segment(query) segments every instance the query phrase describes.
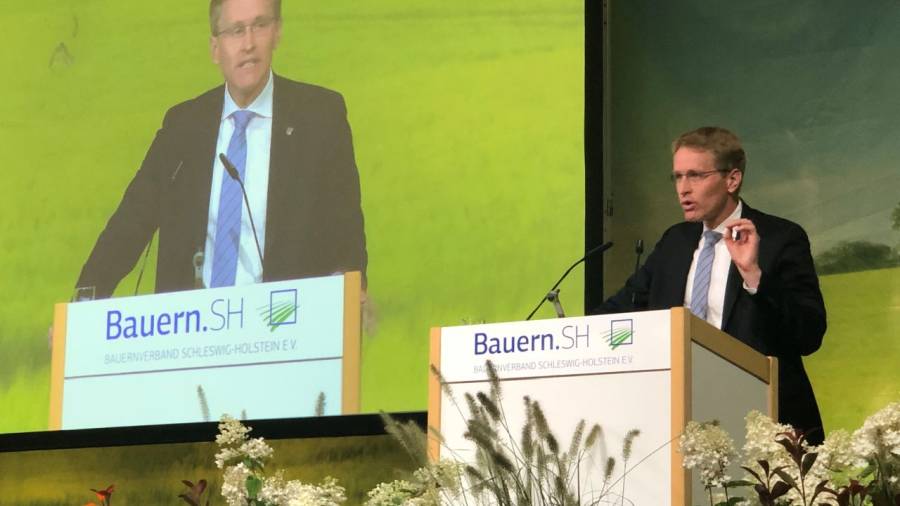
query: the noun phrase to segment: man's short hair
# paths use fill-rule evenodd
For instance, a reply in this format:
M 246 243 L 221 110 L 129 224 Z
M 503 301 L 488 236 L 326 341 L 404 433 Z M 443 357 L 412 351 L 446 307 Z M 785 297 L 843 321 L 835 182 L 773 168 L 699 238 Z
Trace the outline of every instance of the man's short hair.
M 723 171 L 729 171 L 737 168 L 742 174 L 745 170 L 746 164 L 746 154 L 742 147 L 740 139 L 732 132 L 720 127 L 702 127 L 682 134 L 672 142 L 672 154 L 682 147 L 710 152 L 714 155 L 716 169 Z
M 213 35 L 217 35 L 219 29 L 217 25 L 221 14 L 222 4 L 227 0 L 210 0 L 209 11 L 209 18 L 211 34 Z M 269 0 L 272 2 L 275 19 L 280 21 L 281 17 L 281 0 Z

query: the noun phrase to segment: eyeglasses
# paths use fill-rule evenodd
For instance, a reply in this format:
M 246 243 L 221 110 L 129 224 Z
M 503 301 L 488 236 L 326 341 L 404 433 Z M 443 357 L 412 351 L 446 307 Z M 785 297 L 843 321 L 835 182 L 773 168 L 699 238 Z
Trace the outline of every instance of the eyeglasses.
M 686 180 L 692 184 L 698 183 L 713 174 L 718 172 L 725 173 L 730 172 L 727 170 L 723 170 L 717 169 L 703 172 L 689 171 L 685 173 L 673 173 L 670 175 L 670 179 L 673 183 L 677 184 L 685 180 Z
M 215 36 L 223 36 L 230 39 L 238 39 L 244 37 L 248 30 L 253 33 L 269 29 L 276 22 L 276 18 L 270 17 L 259 17 L 248 25 L 242 23 L 238 23 L 230 27 L 220 30 L 215 33 Z

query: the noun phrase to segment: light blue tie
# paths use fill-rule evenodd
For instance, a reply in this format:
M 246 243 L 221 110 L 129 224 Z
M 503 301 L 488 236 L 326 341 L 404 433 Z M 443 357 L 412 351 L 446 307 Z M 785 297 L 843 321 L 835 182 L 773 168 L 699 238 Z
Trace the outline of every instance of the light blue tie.
M 234 286 L 240 239 L 243 197 L 240 185 L 224 171 L 222 181 L 218 211 L 216 233 L 213 254 L 213 262 L 210 287 Z M 226 156 L 235 167 L 242 181 L 244 178 L 247 152 L 246 127 L 255 114 L 251 111 L 239 110 L 233 113 L 234 130 L 229 143 Z
M 708 304 L 708 296 L 712 266 L 715 254 L 715 246 L 722 236 L 722 234 L 713 230 L 709 230 L 703 233 L 704 240 L 704 244 L 699 254 L 693 280 L 690 309 L 693 314 L 702 319 L 706 319 Z

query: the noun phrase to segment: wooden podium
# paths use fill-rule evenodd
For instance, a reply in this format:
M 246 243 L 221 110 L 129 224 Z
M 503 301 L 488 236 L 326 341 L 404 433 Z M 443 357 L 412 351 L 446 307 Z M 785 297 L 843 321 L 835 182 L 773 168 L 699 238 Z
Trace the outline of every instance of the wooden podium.
M 777 361 L 766 357 L 679 307 L 668 310 L 431 329 L 431 359 L 459 399 L 466 392 L 487 391 L 488 383 L 484 368 L 485 360 L 493 361 L 503 386 L 504 407 L 513 435 L 524 423 L 522 396 L 527 395 L 541 404 L 552 429 L 565 446 L 578 420 L 602 425 L 608 455 L 617 458 L 621 470 L 621 443 L 628 430 L 639 429 L 642 434 L 635 439 L 623 496 L 623 504 L 689 506 L 703 489 L 682 466 L 676 442 L 689 420 L 718 420 L 737 442 L 743 441 L 745 414 L 755 409 L 777 419 Z M 436 440 L 429 441 L 433 456 L 444 449 L 463 459 L 472 453 L 472 444 L 463 438 L 465 420 L 448 399 L 435 376 L 429 383 L 429 425 L 439 429 L 446 440 L 442 449 Z M 601 487 L 603 458 L 583 461 L 579 486 L 584 498 Z

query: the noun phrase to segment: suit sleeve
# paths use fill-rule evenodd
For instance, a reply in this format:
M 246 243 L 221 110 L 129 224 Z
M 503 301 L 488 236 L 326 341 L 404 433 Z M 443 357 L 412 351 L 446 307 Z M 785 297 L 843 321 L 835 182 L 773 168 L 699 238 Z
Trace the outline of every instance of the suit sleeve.
M 661 262 L 664 255 L 662 246 L 670 232 L 668 230 L 656 244 L 644 263 L 626 282 L 623 288 L 609 298 L 602 304 L 593 310 L 591 314 L 605 314 L 622 312 L 646 310 L 649 305 L 649 292 L 655 276 L 660 270 Z
M 134 267 L 142 252 L 159 225 L 159 190 L 161 173 L 165 171 L 166 160 L 167 115 L 162 127 L 157 133 L 139 169 L 127 188 L 117 208 L 110 218 L 97 240 L 79 276 L 76 287 L 94 287 L 96 298 L 106 298 L 111 296 L 118 284 Z
M 338 95 L 336 113 L 333 117 L 332 132 L 331 137 L 333 144 L 328 161 L 330 167 L 329 188 L 324 189 L 337 205 L 333 206 L 330 219 L 331 224 L 340 235 L 337 239 L 338 244 L 334 251 L 337 257 L 333 260 L 340 271 L 358 270 L 362 273 L 363 287 L 366 287 L 367 250 L 361 201 L 360 178 L 355 159 L 351 130 L 347 117 L 347 110 L 343 98 Z
M 787 237 L 783 247 L 778 251 L 770 267 L 763 270 L 757 293 L 751 297 L 757 308 L 758 319 L 756 332 L 760 335 L 769 336 L 773 340 L 770 344 L 779 356 L 810 355 L 821 346 L 826 327 L 826 312 L 813 262 L 807 235 L 798 225 L 792 224 L 786 233 Z

